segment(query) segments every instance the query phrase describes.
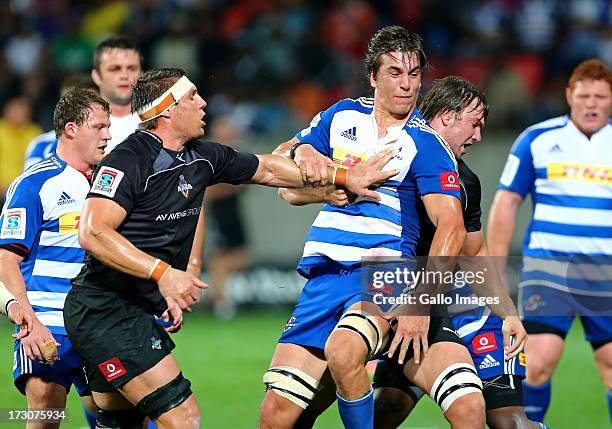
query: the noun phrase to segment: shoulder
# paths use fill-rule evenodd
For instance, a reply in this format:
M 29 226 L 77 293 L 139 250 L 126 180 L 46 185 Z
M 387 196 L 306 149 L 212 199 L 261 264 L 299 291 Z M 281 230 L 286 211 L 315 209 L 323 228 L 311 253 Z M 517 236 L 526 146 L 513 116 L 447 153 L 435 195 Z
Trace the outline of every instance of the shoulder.
M 17 192 L 30 192 L 34 191 L 38 192 L 48 180 L 58 175 L 64 170 L 64 166 L 58 160 L 53 157 L 39 162 L 32 165 L 14 180 L 7 190 L 7 200 L 11 194 Z
M 360 97 L 356 99 L 347 98 L 339 101 L 333 105 L 327 110 L 332 110 L 337 113 L 344 111 L 355 111 L 361 113 L 369 114 L 373 111 L 374 103 L 373 98 Z
M 32 145 L 43 144 L 45 144 L 53 142 L 57 140 L 56 135 L 54 130 L 49 130 L 51 131 L 46 132 L 35 137 L 31 142 Z
M 524 130 L 519 136 L 516 141 L 516 143 L 531 143 L 537 138 L 542 135 L 550 132 L 556 130 L 566 127 L 569 121 L 569 117 L 566 115 L 558 117 L 552 118 L 539 123 L 533 125 Z
M 428 156 L 432 156 L 441 155 L 449 158 L 456 165 L 456 160 L 449 146 L 444 140 L 429 124 L 426 120 L 418 115 L 413 115 L 406 124 L 405 129 L 412 138 L 414 142 L 418 153 Z

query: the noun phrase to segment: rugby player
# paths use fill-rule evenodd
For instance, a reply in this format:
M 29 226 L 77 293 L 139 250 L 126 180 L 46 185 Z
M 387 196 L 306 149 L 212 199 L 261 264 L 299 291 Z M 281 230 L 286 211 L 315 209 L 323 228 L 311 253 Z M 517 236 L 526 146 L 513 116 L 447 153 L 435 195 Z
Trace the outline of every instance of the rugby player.
M 83 264 L 84 252 L 79 246 L 78 237 L 80 213 L 90 185 L 86 175 L 91 174 L 92 166 L 102 159 L 109 136 L 109 104 L 93 92 L 83 89 L 73 89 L 61 97 L 54 110 L 54 128 L 59 140 L 55 153 L 49 158 L 34 165 L 15 180 L 7 192 L 5 204 L 0 217 L 0 278 L 28 313 L 35 313 L 31 333 L 15 342 L 15 364 L 13 373 L 15 385 L 27 398 L 29 408 L 64 408 L 70 387 L 74 384 L 79 394 L 85 397 L 90 396 L 82 361 L 66 334 L 62 314 L 64 300 L 70 287 L 70 279 L 78 273 Z M 59 346 L 58 359 L 53 365 L 45 365 L 43 353 L 47 340 Z M 58 423 L 45 423 L 36 427 L 54 428 Z
M 504 320 L 491 313 L 491 309 L 483 307 L 453 315 L 452 320 L 455 329 L 468 348 L 483 384 L 487 425 L 491 428 L 542 428 L 538 423 L 529 422 L 522 407 L 521 380 L 525 375 L 525 362 L 519 354 L 527 336 L 515 308 L 506 291 L 498 287 L 488 293 L 500 298 L 500 306 L 491 306 L 495 312 L 504 316 Z M 419 106 L 421 114 L 450 146 L 457 160 L 461 190 L 463 214 L 467 235 L 461 254 L 474 260 L 474 267 L 495 269 L 486 259 L 488 254 L 481 225 L 481 190 L 479 178 L 462 159 L 468 147 L 481 140 L 481 132 L 488 114 L 488 105 L 484 94 L 470 83 L 462 79 L 452 76 L 436 81 Z M 401 366 L 392 360 L 386 359 L 378 362 L 374 377 L 375 399 L 375 427 L 383 429 L 399 427 L 424 393 L 404 376 Z M 418 254 L 427 254 L 434 231 L 433 225 L 426 221 L 419 240 Z M 509 348 L 511 337 L 516 347 Z M 462 310 L 466 310 L 466 306 L 455 305 Z
M 181 69 L 160 69 L 143 73 L 133 89 L 132 109 L 141 119 L 140 129 L 115 148 L 98 166 L 82 212 L 79 241 L 87 253 L 84 269 L 72 280 L 73 286 L 66 299 L 64 317 L 68 334 L 85 361 L 89 383 L 98 409 L 97 422 L 100 427 L 139 427 L 146 415 L 163 428 L 195 428 L 200 426 L 200 412 L 190 386 L 171 352 L 174 345 L 167 332 L 154 321 L 154 316 L 169 314 L 174 324 L 166 330 L 178 329 L 182 320 L 182 310 L 188 310 L 199 300 L 200 289 L 207 286 L 186 269 L 206 186 L 218 183 L 257 183 L 272 186 L 299 187 L 312 184 L 303 180 L 300 170 L 295 163 L 280 156 L 240 153 L 224 145 L 198 140 L 204 134 L 204 101 Z M 388 149 L 352 171 L 342 172 L 330 167 L 329 175 L 358 195 L 378 198 L 368 187 L 397 174 L 397 170 L 379 171 L 394 156 Z
M 525 410 L 532 420 L 543 421 L 550 402 L 551 392 L 551 378 L 563 351 L 565 337 L 575 315 L 580 315 L 587 339 L 593 348 L 596 363 L 607 392 L 608 405 L 612 421 L 612 318 L 601 313 L 595 307 L 610 309 L 610 257 L 612 253 L 612 180 L 612 127 L 610 120 L 612 109 L 612 73 L 599 59 L 592 59 L 581 63 L 573 70 L 566 89 L 566 100 L 570 108 L 569 115 L 553 118 L 527 128 L 517 139 L 509 154 L 489 216 L 488 236 L 491 254 L 506 259 L 514 232 L 517 209 L 529 192 L 534 203 L 533 216 L 523 243 L 523 266 L 519 288 L 519 308 L 529 336 L 526 347 L 527 373 L 523 386 Z M 589 280 L 588 274 L 600 266 L 609 273 Z M 581 265 L 587 267 L 586 275 L 577 274 Z
M 362 294 L 362 258 L 383 256 L 414 256 L 420 231 L 418 201 L 422 201 L 432 222 L 437 226 L 431 249 L 431 255 L 457 256 L 465 238 L 455 160 L 450 148 L 429 126 L 416 108 L 422 74 L 427 64 L 420 37 L 399 26 L 390 26 L 379 30 L 370 41 L 365 60 L 368 79 L 374 91 L 374 97 L 342 100 L 316 116 L 308 127 L 276 150 L 281 152 L 288 149 L 306 177 L 324 175 L 329 158 L 352 169 L 360 166 L 361 162 L 386 147 L 394 147 L 397 155 L 390 164 L 401 172 L 377 190 L 381 197 L 380 203 L 361 198 L 344 207 L 325 204 L 310 230 L 298 271 L 308 279 L 294 311 L 284 329 L 264 380 L 267 390 L 262 404 L 259 424 L 261 428 L 291 428 L 319 391 L 335 384 L 340 415 L 346 428 L 373 428 L 374 408 L 373 392 L 364 364 L 380 354 L 386 345 L 391 325 Z M 420 349 L 427 353 L 429 317 L 411 315 L 398 317 L 398 325 L 389 353 L 398 350 L 398 361 L 407 363 L 428 392 L 437 383 L 443 392 L 454 390 L 453 397 L 444 403 L 447 418 L 456 426 L 482 428 L 484 423 L 484 404 L 480 384 L 468 352 L 454 333 L 448 320 L 431 328 L 439 337 L 434 360 L 431 353 L 421 357 Z M 324 191 L 313 190 L 290 196 L 301 204 L 322 201 Z M 457 390 L 452 380 L 448 384 L 445 370 L 451 364 L 456 364 L 455 369 L 464 384 Z M 459 353 L 447 354 L 448 344 Z M 413 353 L 407 353 L 410 341 Z M 447 258 L 451 268 L 454 260 Z

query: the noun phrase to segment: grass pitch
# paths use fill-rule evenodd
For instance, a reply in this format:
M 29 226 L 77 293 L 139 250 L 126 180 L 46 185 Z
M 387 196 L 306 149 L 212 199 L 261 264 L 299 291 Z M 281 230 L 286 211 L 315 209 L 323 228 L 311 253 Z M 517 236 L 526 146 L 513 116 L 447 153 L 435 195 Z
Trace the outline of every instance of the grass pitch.
M 192 381 L 192 386 L 202 410 L 202 424 L 203 428 L 226 429 L 256 428 L 259 406 L 264 393 L 261 377 L 266 370 L 278 336 L 291 310 L 263 308 L 259 311 L 240 313 L 236 319 L 229 321 L 217 320 L 202 312 L 188 315 L 185 325 L 181 332 L 173 336 L 177 346 L 175 353 L 186 377 Z M 547 424 L 554 429 L 588 428 L 593 429 L 610 428 L 604 388 L 599 379 L 589 344 L 584 341 L 581 324 L 576 323 L 568 337 L 565 352 L 554 379 L 552 404 L 547 417 Z M 12 328 L 3 317 L 0 327 L 0 408 L 25 407 L 25 399 L 14 387 L 12 381 Z M 444 428 L 448 427 L 439 410 L 430 400 L 424 398 L 402 428 Z M 62 428 L 81 428 L 86 426 L 78 396 L 73 390 L 70 395 L 67 410 L 69 418 Z M 323 429 L 334 429 L 342 427 L 335 404 L 320 418 L 316 427 Z M 24 424 L 6 424 L 0 423 L 0 427 L 15 428 L 24 427 Z

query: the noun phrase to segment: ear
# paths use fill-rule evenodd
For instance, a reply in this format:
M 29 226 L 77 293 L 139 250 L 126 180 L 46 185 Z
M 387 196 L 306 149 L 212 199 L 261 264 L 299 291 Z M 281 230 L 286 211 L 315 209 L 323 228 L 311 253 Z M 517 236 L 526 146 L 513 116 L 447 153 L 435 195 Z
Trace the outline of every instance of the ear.
M 91 77 L 95 84 L 99 87 L 101 82 L 101 77 L 98 71 L 94 68 L 91 72 Z
M 444 126 L 447 126 L 456 119 L 456 117 L 455 112 L 453 112 L 449 110 L 443 110 L 443 111 L 439 113 L 439 116 L 441 121 Z
M 565 93 L 567 103 L 571 110 L 572 104 L 572 90 L 570 87 L 566 87 L 566 95 Z
M 370 72 L 369 80 L 371 87 L 375 89 L 377 86 L 376 78 L 374 72 Z
M 78 127 L 76 123 L 74 122 L 69 122 L 65 124 L 64 129 L 64 133 L 68 138 L 73 139 L 75 138 L 78 132 Z

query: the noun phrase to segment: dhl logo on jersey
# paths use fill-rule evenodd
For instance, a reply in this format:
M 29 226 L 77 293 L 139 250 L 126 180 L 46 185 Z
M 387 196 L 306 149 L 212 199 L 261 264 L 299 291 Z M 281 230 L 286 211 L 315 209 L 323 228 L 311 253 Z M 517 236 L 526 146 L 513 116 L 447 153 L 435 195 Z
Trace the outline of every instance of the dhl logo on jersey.
M 341 147 L 334 147 L 332 156 L 335 163 L 348 168 L 352 167 L 367 159 L 365 155 L 361 154 L 354 154 L 345 149 Z
M 60 216 L 59 221 L 59 234 L 74 234 L 78 233 L 79 228 L 80 224 L 80 213 L 69 213 Z
M 547 165 L 547 176 L 548 180 L 589 182 L 596 183 L 612 184 L 612 167 L 608 166 L 603 166 L 583 164 L 567 163 L 552 163 Z

